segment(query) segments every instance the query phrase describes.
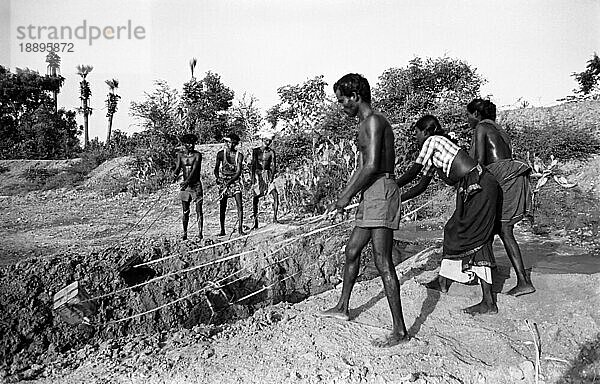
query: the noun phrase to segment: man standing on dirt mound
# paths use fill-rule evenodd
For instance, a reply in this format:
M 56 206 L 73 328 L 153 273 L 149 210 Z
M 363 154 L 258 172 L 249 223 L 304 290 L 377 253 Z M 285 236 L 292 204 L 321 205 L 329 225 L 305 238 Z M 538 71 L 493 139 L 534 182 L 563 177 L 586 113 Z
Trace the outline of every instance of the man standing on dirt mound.
M 277 189 L 274 184 L 274 180 L 277 170 L 276 156 L 271 146 L 274 136 L 272 132 L 262 132 L 262 136 L 263 146 L 252 149 L 252 157 L 250 165 L 251 177 L 253 184 L 252 190 L 253 192 L 253 212 L 254 222 L 253 229 L 258 229 L 258 209 L 259 199 L 269 194 L 273 196 L 273 223 L 279 223 L 277 218 L 279 202 L 279 197 Z
M 474 131 L 470 156 L 487 168 L 496 178 L 502 188 L 502 205 L 501 224 L 499 230 L 499 235 L 504 245 L 507 254 L 515 270 L 517 278 L 517 285 L 508 291 L 508 295 L 519 296 L 535 292 L 535 289 L 526 273 L 520 249 L 513 233 L 514 225 L 526 216 L 532 216 L 532 199 L 529 182 L 531 168 L 526 164 L 513 158 L 510 138 L 504 129 L 495 122 L 496 116 L 496 105 L 489 100 L 475 99 L 467 105 L 468 119 L 469 125 Z
M 177 181 L 180 171 L 183 170 L 183 181 L 181 184 L 180 198 L 182 202 L 183 214 L 182 222 L 183 224 L 183 240 L 187 239 L 188 226 L 191 201 L 195 205 L 199 235 L 199 239 L 203 239 L 203 212 L 202 208 L 203 198 L 203 188 L 200 177 L 202 157 L 200 153 L 194 149 L 198 139 L 195 134 L 186 134 L 180 137 L 180 141 L 184 144 L 184 152 L 178 154 L 175 172 L 175 181 Z
M 359 167 L 352 176 L 334 204 L 329 207 L 329 212 L 341 213 L 355 195 L 361 193 L 361 198 L 356 215 L 355 226 L 345 247 L 345 261 L 342 294 L 336 306 L 320 313 L 320 315 L 350 321 L 349 304 L 351 292 L 358 276 L 361 251 L 371 241 L 375 264 L 381 276 L 392 316 L 393 326 L 391 334 L 374 342 L 377 347 L 389 347 L 409 340 L 408 334 L 403 317 L 400 295 L 400 285 L 392 259 L 393 231 L 399 228 L 400 214 L 400 191 L 394 180 L 395 153 L 394 146 L 394 135 L 390 124 L 384 116 L 371 108 L 371 93 L 368 81 L 359 74 L 347 74 L 337 81 L 333 87 L 338 101 L 346 115 L 359 118 L 358 141 L 360 156 Z
M 243 164 L 243 154 L 236 150 L 240 140 L 239 136 L 234 133 L 230 133 L 224 140 L 226 145 L 224 149 L 220 150 L 217 154 L 214 172 L 219 188 L 220 212 L 220 231 L 219 236 L 223 236 L 226 234 L 225 229 L 225 217 L 228 198 L 233 197 L 236 203 L 238 216 L 238 233 L 244 236 L 243 227 L 242 186 L 240 177 L 242 172 Z

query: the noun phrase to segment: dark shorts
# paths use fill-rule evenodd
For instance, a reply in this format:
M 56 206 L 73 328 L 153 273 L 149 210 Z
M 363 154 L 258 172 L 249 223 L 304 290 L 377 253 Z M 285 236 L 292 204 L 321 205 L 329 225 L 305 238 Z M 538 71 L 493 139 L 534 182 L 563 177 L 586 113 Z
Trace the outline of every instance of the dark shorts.
M 194 202 L 199 202 L 203 200 L 203 189 L 202 182 L 194 185 L 190 185 L 179 193 L 180 199 L 187 202 L 193 201 Z
M 384 227 L 394 230 L 398 229 L 401 216 L 400 201 L 400 191 L 394 179 L 386 176 L 383 176 L 378 179 L 367 189 L 362 193 L 361 198 L 356 215 L 355 226 L 362 228 L 371 228 Z

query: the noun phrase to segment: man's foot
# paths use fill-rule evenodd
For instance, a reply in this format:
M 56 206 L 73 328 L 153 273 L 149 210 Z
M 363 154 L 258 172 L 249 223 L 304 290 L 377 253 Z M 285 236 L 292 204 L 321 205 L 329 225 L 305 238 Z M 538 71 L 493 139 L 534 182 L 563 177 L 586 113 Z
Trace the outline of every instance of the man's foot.
M 516 286 L 509 290 L 506 294 L 509 295 L 517 297 L 520 296 L 532 293 L 534 293 L 536 290 L 531 283 L 518 283 L 517 286 Z
M 463 312 L 467 314 L 474 315 L 472 316 L 483 314 L 497 314 L 498 312 L 498 308 L 496 304 L 489 304 L 482 301 L 481 303 L 472 306 L 467 308 L 463 309 Z
M 198 238 L 198 240 L 203 240 L 203 234 L 201 233 L 199 233 Z
M 240 230 L 239 228 L 238 233 L 240 236 L 244 236 L 247 234 L 241 229 Z
M 226 234 L 224 230 L 223 230 L 216 235 L 220 237 L 222 236 L 225 236 Z
M 335 307 L 328 310 L 322 311 L 318 313 L 318 316 L 323 317 L 329 318 L 333 318 L 344 321 L 349 321 L 350 319 L 349 313 L 346 311 L 342 311 L 340 310 L 336 307 Z
M 276 224 L 280 224 L 280 222 L 277 217 L 274 217 L 273 219 L 273 223 Z
M 400 344 L 406 343 L 410 341 L 408 334 L 400 334 L 392 332 L 388 335 L 374 339 L 372 342 L 373 346 L 381 348 L 386 348 L 394 346 Z
M 259 224 L 258 221 L 255 221 L 253 226 L 252 229 L 253 230 L 257 229 L 259 228 Z
M 442 277 L 439 277 L 434 280 L 430 282 L 425 284 L 426 288 L 439 291 L 443 293 L 447 293 L 448 291 L 448 287 L 449 285 L 446 278 Z
M 182 236 L 182 240 L 187 240 L 187 233 L 184 232 Z

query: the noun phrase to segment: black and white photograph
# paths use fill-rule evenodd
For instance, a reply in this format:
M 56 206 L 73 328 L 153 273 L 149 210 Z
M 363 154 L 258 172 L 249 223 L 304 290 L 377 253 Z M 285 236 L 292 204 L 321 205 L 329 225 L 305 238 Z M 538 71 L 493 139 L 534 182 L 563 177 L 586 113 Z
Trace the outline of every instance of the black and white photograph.
M 437 384 L 600 384 L 600 0 L 296 0 L 0 0 L 0 383 L 168 384 L 172 383 Z

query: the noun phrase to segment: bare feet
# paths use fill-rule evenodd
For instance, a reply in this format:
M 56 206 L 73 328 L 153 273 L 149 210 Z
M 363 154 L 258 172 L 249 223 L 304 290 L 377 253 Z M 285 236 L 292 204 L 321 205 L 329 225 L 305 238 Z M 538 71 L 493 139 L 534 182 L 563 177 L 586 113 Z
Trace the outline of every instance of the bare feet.
M 531 283 L 518 283 L 517 286 L 516 286 L 509 290 L 506 294 L 509 295 L 517 297 L 520 296 L 532 293 L 534 293 L 536 290 Z
M 463 308 L 463 312 L 467 314 L 474 315 L 472 316 L 483 314 L 497 314 L 498 312 L 498 308 L 496 304 L 489 304 L 483 301 L 480 303 L 464 309 Z
M 335 307 L 328 310 L 322 311 L 318 313 L 319 316 L 324 317 L 333 318 L 344 321 L 349 321 L 350 319 L 349 312 L 340 310 L 336 307 Z
M 393 332 L 388 335 L 376 339 L 372 341 L 372 345 L 376 347 L 382 348 L 386 348 L 394 346 L 400 344 L 406 343 L 410 341 L 408 334 L 401 334 Z
M 216 235 L 218 236 L 225 236 L 226 234 L 224 230 L 223 230 Z
M 187 240 L 187 232 L 184 232 L 182 238 L 182 240 Z
M 241 230 L 238 230 L 238 234 L 241 236 L 245 236 L 246 234 L 243 230 L 239 229 Z

